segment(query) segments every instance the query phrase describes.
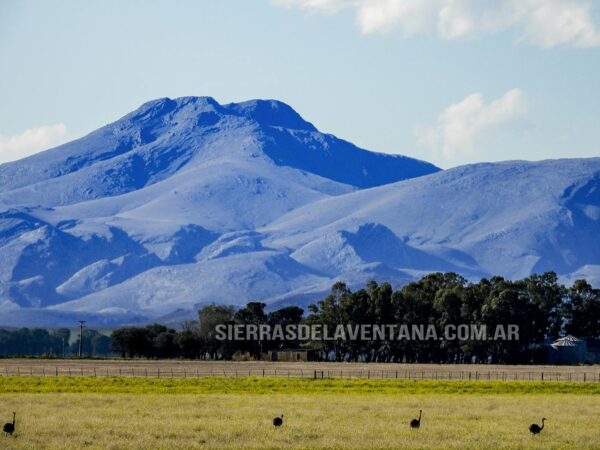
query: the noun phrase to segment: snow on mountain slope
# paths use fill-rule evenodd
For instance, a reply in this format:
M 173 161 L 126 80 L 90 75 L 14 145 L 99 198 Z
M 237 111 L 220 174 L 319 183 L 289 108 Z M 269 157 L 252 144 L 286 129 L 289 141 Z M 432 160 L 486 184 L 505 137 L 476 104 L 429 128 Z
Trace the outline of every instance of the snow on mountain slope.
M 294 284 L 293 279 L 318 279 L 308 284 L 324 291 L 332 280 L 306 267 L 307 275 L 285 274 L 270 283 L 271 289 L 254 290 L 249 286 L 271 278 L 275 265 L 261 262 L 265 252 L 273 251 L 282 258 L 289 258 L 290 249 L 268 249 L 260 242 L 266 236 L 253 234 L 256 229 L 301 206 L 333 196 L 438 171 L 433 165 L 408 158 L 365 151 L 330 135 L 323 134 L 283 102 L 257 100 L 223 106 L 208 96 L 153 100 L 119 120 L 73 142 L 0 167 L 0 312 L 11 310 L 10 318 L 39 323 L 45 311 L 52 320 L 72 320 L 67 308 L 87 302 L 90 315 L 99 314 L 98 323 L 123 320 L 140 320 L 207 300 L 191 287 L 204 287 L 211 279 L 214 284 L 206 292 L 223 292 L 218 281 L 235 280 L 236 266 L 216 262 L 245 254 L 241 261 L 254 270 L 255 281 L 241 282 L 232 290 L 237 298 L 221 300 L 241 304 L 255 294 L 280 299 L 297 289 L 303 295 L 303 288 Z M 140 280 L 153 285 L 153 302 L 139 295 L 150 295 L 150 290 L 136 287 L 137 299 L 125 301 L 122 292 Z M 95 308 L 106 295 L 124 300 L 131 308 L 117 305 Z M 174 293 L 170 280 L 182 277 L 189 286 L 180 285 Z M 198 272 L 204 278 L 193 284 L 185 274 Z M 63 304 L 61 312 L 36 309 Z M 221 272 L 209 276 L 208 267 Z M 363 267 L 372 272 L 373 264 Z
M 312 290 L 325 291 L 331 280 L 301 265 L 283 252 L 265 249 L 257 252 L 244 252 L 206 260 L 201 263 L 155 268 L 136 276 L 121 284 L 76 300 L 58 305 L 50 309 L 58 311 L 76 311 L 100 313 L 107 311 L 138 311 L 151 317 L 165 315 L 177 309 L 186 309 L 208 303 L 243 304 L 251 299 L 268 299 L 275 293 L 287 293 L 297 291 Z
M 535 272 L 553 270 L 565 275 L 585 266 L 600 264 L 600 159 L 543 161 L 534 163 L 521 161 L 463 166 L 428 176 L 322 200 L 296 209 L 260 231 L 271 235 L 267 245 L 303 249 L 328 236 L 343 233 L 374 223 L 388 228 L 390 232 L 411 248 L 423 251 L 474 274 L 497 274 L 509 277 L 523 277 Z M 399 269 L 415 267 L 416 257 L 403 261 L 401 257 L 392 265 Z M 380 261 L 386 258 L 385 252 L 374 256 Z M 433 270 L 435 263 L 429 260 L 424 264 Z M 376 251 L 377 246 L 368 245 L 369 251 Z M 402 255 L 398 249 L 393 255 Z
M 371 278 L 400 285 L 432 271 L 455 271 L 472 278 L 497 274 L 513 278 L 553 269 L 567 282 L 582 276 L 597 284 L 600 279 L 600 159 L 512 162 L 467 165 L 442 172 L 425 162 L 366 151 L 319 131 L 287 105 L 276 101 L 253 101 L 223 106 L 207 96 L 156 100 L 81 139 L 16 162 L 0 165 L 0 325 L 68 325 L 80 318 L 100 326 L 191 316 L 198 305 L 214 302 L 241 305 L 253 299 L 279 305 L 305 304 L 323 295 L 337 279 L 357 288 Z
M 65 205 L 132 192 L 166 179 L 183 171 L 198 169 L 206 171 L 215 170 L 215 165 L 226 164 L 253 166 L 260 162 L 299 169 L 330 180 L 356 187 L 368 187 L 434 172 L 439 169 L 427 163 L 403 157 L 367 152 L 334 137 L 320 133 L 287 105 L 280 102 L 259 100 L 222 106 L 210 97 L 185 97 L 173 100 L 167 98 L 148 102 L 132 113 L 80 139 L 18 161 L 0 165 L 0 200 L 8 205 L 30 204 L 48 206 Z M 380 172 L 388 174 L 384 180 L 372 175 Z

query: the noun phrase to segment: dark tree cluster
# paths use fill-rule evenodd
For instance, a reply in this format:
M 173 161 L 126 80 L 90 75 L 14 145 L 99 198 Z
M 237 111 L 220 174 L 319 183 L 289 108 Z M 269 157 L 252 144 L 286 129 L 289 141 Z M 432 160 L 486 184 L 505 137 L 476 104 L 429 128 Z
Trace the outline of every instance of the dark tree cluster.
M 186 323 L 180 332 L 155 323 L 144 327 L 128 327 L 115 330 L 112 334 L 112 349 L 124 357 L 207 359 L 229 359 L 237 352 L 247 353 L 258 359 L 261 354 L 274 348 L 281 347 L 284 343 L 280 341 L 244 341 L 234 342 L 217 338 L 217 325 L 280 324 L 299 324 L 305 311 L 297 307 L 286 307 L 270 313 L 265 313 L 265 303 L 250 302 L 243 308 L 236 310 L 233 306 L 209 305 L 199 309 L 199 320 Z M 285 342 L 286 345 L 297 345 L 297 343 Z
M 362 341 L 340 340 L 313 342 L 312 345 L 333 360 L 399 361 L 428 363 L 461 362 L 526 363 L 535 362 L 540 355 L 540 344 L 570 333 L 581 338 L 600 338 L 600 290 L 592 288 L 586 281 L 579 280 L 569 289 L 559 283 L 556 274 L 550 272 L 511 282 L 501 277 L 481 280 L 477 283 L 469 283 L 462 277 L 453 273 L 434 273 L 394 291 L 388 283 L 378 284 L 372 281 L 363 289 L 353 292 L 343 283 L 336 283 L 328 297 L 309 307 L 310 314 L 305 320 L 309 323 L 327 324 L 333 327 L 338 324 L 430 324 L 442 331 L 446 325 L 468 324 L 485 325 L 487 330 L 495 330 L 498 325 L 514 324 L 519 327 L 519 340 L 384 340 Z
M 22 328 L 17 330 L 0 329 L 0 357 L 29 356 L 61 357 L 78 355 L 79 349 L 79 332 L 72 336 L 71 330 L 64 328 L 49 330 L 37 328 Z M 90 328 L 83 331 L 83 339 L 82 352 L 84 356 L 106 356 L 112 354 L 110 337 Z M 76 338 L 72 341 L 71 337 Z
M 111 347 L 111 337 L 103 334 L 96 330 L 90 329 L 85 329 L 83 332 L 82 347 L 82 356 L 105 356 L 113 354 Z M 76 340 L 70 345 L 69 349 L 70 355 L 77 355 L 79 350 L 79 334 L 77 331 Z
M 22 328 L 14 330 L 0 329 L 0 356 L 61 356 L 69 350 L 70 329 L 66 329 L 48 330 L 36 328 Z
M 123 357 L 128 357 L 163 358 L 161 359 L 183 357 L 191 359 L 199 357 L 201 349 L 199 334 L 195 328 L 195 323 L 190 322 L 185 324 L 183 330 L 177 331 L 160 324 L 153 324 L 143 327 L 126 327 L 115 330 L 111 336 L 111 347 L 114 352 L 119 354 Z

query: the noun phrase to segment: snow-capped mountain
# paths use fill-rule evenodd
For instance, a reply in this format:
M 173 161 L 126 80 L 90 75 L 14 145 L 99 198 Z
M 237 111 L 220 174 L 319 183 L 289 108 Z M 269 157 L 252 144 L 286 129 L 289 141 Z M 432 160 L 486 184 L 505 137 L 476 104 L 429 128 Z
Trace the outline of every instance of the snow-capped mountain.
M 435 166 L 415 159 L 366 151 L 331 135 L 323 134 L 283 102 L 260 100 L 223 105 L 208 96 L 152 100 L 123 118 L 80 139 L 33 156 L 0 167 L 0 324 L 57 324 L 83 316 L 100 323 L 144 320 L 207 302 L 240 304 L 253 297 L 270 301 L 326 291 L 332 277 L 292 258 L 293 249 L 265 246 L 267 236 L 258 231 L 293 209 L 331 197 L 439 171 Z M 353 268 L 359 279 L 365 269 L 360 266 Z
M 0 325 L 66 325 L 85 318 L 94 326 L 190 317 L 199 305 L 213 302 L 240 305 L 254 299 L 274 305 L 307 303 L 324 294 L 337 279 L 358 287 L 371 278 L 400 285 L 432 271 L 456 271 L 468 277 L 499 275 L 514 278 L 548 270 L 557 271 L 567 283 L 584 277 L 597 285 L 600 279 L 600 158 L 468 165 L 444 171 L 419 160 L 367 151 L 318 130 L 288 106 L 278 101 L 253 101 L 223 106 L 207 96 L 156 100 L 81 139 L 16 162 L 0 165 Z
M 532 162 L 514 161 L 468 165 L 423 177 L 321 200 L 299 208 L 281 217 L 261 231 L 269 235 L 268 245 L 297 249 L 292 255 L 304 262 L 330 260 L 322 256 L 340 239 L 347 248 L 351 248 L 365 261 L 379 262 L 398 269 L 433 269 L 436 264 L 453 265 L 457 271 L 469 275 L 501 275 L 512 279 L 553 270 L 565 276 L 581 272 L 593 280 L 600 274 L 600 158 Z M 343 253 L 342 248 L 336 248 L 335 254 Z

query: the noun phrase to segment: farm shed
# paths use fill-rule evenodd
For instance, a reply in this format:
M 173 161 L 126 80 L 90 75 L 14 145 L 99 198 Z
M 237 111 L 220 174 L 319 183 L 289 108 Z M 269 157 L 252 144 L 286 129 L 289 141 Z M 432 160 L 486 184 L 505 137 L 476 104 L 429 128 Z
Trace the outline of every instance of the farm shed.
M 555 340 L 548 348 L 548 359 L 551 364 L 582 364 L 586 362 L 587 356 L 587 346 L 585 341 L 571 335 Z

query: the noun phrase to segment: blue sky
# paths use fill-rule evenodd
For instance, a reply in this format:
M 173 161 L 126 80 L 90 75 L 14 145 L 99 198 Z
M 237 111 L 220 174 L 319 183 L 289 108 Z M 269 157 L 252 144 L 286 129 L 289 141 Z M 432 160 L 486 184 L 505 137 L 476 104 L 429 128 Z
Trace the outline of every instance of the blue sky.
M 209 94 L 222 103 L 257 98 L 274 98 L 287 102 L 319 128 L 370 150 L 410 155 L 446 167 L 482 161 L 600 156 L 600 2 L 581 0 L 329 0 L 104 1 L 100 2 L 0 0 L 0 162 L 15 159 L 85 134 L 124 115 L 151 98 Z

